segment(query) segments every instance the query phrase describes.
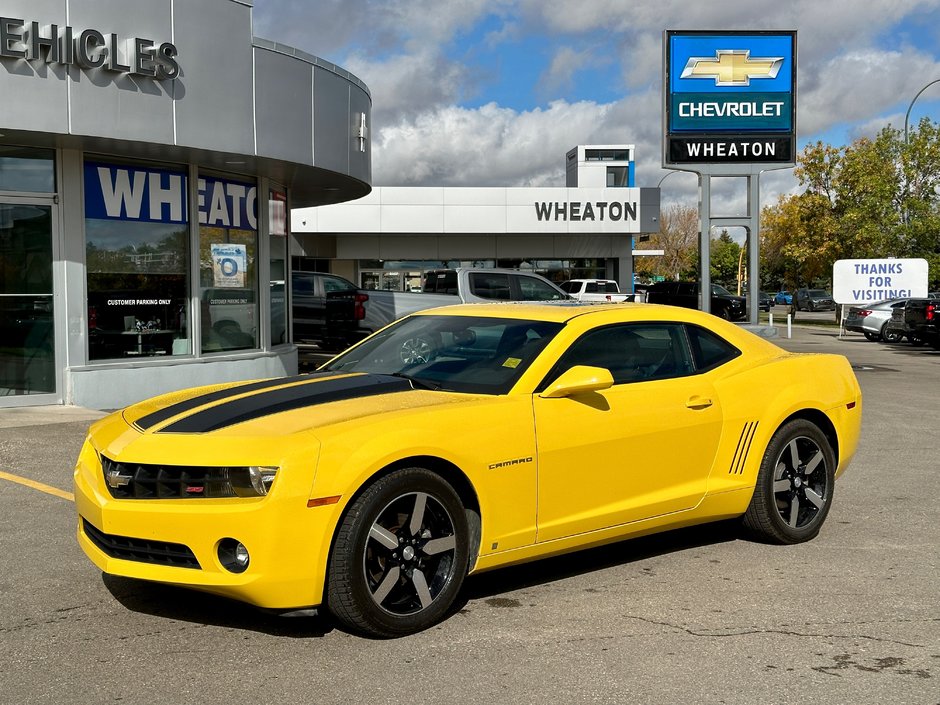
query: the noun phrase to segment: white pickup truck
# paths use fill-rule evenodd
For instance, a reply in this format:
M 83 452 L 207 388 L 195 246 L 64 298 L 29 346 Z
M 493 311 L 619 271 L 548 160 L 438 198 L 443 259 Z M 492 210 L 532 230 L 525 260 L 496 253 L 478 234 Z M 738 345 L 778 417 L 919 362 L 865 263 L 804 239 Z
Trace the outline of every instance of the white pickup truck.
M 573 279 L 563 282 L 560 286 L 571 298 L 586 302 L 623 302 L 635 300 L 633 295 L 620 292 L 617 282 L 613 280 L 597 279 Z
M 503 269 L 487 269 L 457 268 L 451 269 L 430 270 L 424 274 L 421 292 L 405 292 L 362 289 L 328 294 L 330 300 L 352 295 L 356 300 L 356 324 L 360 335 L 369 334 L 402 317 L 420 310 L 448 305 L 464 303 L 502 301 L 542 301 L 563 300 L 571 298 L 553 283 L 534 273 Z

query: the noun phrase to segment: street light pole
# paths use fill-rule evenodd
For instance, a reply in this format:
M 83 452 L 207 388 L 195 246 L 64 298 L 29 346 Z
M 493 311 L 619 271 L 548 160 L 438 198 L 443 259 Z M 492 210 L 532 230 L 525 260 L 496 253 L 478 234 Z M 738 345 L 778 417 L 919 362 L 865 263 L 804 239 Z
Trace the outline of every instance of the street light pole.
M 911 101 L 905 114 L 904 125 L 904 134 L 905 148 L 909 143 L 909 119 L 913 106 L 917 99 L 926 89 L 935 84 L 940 83 L 940 79 L 934 79 L 922 87 L 915 95 Z M 902 221 L 905 226 L 909 223 L 909 215 L 906 202 L 908 194 L 907 191 L 907 175 L 905 170 L 905 177 L 904 181 L 905 185 L 905 202 L 903 206 Z M 907 155 L 905 151 L 904 160 L 906 163 Z
M 905 144 L 908 144 L 909 138 L 909 120 L 910 114 L 916 100 L 926 89 L 935 84 L 940 83 L 940 79 L 935 79 L 922 87 L 913 98 L 905 114 L 904 127 Z

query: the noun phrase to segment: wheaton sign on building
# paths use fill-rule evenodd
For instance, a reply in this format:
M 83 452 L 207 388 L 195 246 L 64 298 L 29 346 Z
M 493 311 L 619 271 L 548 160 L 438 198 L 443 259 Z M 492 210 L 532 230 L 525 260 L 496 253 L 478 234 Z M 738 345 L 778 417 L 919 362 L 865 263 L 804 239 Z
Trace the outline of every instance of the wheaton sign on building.
M 795 31 L 775 32 L 747 32 L 667 31 L 665 45 L 665 140 L 664 167 L 698 164 L 768 163 L 777 166 L 793 165 L 795 158 L 795 87 L 796 35 Z

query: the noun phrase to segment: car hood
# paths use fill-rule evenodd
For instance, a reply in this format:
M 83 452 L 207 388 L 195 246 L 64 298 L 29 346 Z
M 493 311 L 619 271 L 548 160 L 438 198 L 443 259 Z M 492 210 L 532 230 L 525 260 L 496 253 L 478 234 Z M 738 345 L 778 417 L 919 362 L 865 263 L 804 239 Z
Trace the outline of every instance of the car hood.
M 125 422 L 142 434 L 220 436 L 284 436 L 373 415 L 466 401 L 470 395 L 415 389 L 408 379 L 385 375 L 324 372 L 290 377 L 190 389 L 157 397 L 127 408 L 122 413 Z

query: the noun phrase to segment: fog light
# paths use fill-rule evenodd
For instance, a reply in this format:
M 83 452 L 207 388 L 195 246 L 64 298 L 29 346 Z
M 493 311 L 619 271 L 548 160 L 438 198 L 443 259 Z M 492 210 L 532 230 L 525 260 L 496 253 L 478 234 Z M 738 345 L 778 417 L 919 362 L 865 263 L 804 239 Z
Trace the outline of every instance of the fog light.
M 220 562 L 225 569 L 235 573 L 242 573 L 248 568 L 250 560 L 249 552 L 245 546 L 240 542 L 231 538 L 225 538 L 219 542 L 218 549 L 218 555 Z

